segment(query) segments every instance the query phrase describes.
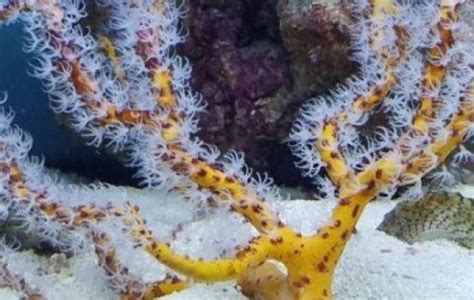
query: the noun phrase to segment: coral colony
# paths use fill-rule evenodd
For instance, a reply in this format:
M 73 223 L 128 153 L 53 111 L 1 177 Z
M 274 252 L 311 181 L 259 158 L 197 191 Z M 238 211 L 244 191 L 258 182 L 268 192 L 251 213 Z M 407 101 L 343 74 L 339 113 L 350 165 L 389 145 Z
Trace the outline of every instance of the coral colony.
M 1 0 L 0 5 L 0 21 L 6 24 L 20 18 L 28 38 L 24 49 L 37 55 L 32 75 L 42 80 L 53 110 L 68 122 L 72 128 L 94 146 L 102 145 L 124 157 L 127 164 L 138 169 L 138 176 L 146 189 L 173 188 L 192 198 L 211 199 L 215 206 L 226 202 L 232 211 L 243 216 L 260 233 L 230 256 L 209 260 L 188 256 L 153 235 L 137 206 L 125 201 L 101 201 L 102 186 L 89 187 L 92 196 L 80 203 L 70 200 L 65 185 L 52 179 L 39 161 L 27 156 L 33 140 L 20 129 L 11 125 L 14 113 L 3 109 L 0 118 L 1 222 L 13 228 L 14 234 L 26 236 L 37 247 L 46 244 L 57 251 L 73 255 L 88 245 L 92 245 L 111 288 L 124 299 L 148 299 L 186 288 L 196 282 L 215 282 L 236 279 L 247 294 L 259 294 L 268 298 L 285 297 L 295 299 L 331 299 L 334 270 L 367 203 L 380 194 L 391 196 L 397 187 L 408 185 L 416 186 L 427 173 L 442 182 L 450 178 L 442 164 L 451 153 L 459 163 L 471 155 L 462 145 L 474 132 L 474 22 L 474 3 L 460 0 L 419 1 L 359 0 L 351 4 L 356 24 L 352 30 L 353 59 L 361 66 L 358 73 L 323 97 L 312 99 L 302 108 L 290 137 L 290 142 L 304 175 L 312 177 L 324 197 L 335 197 L 336 205 L 324 226 L 312 235 L 303 235 L 286 225 L 269 207 L 268 202 L 279 198 L 278 190 L 267 176 L 253 174 L 243 162 L 242 155 L 232 152 L 225 154 L 193 137 L 197 130 L 196 113 L 204 109 L 206 103 L 190 87 L 191 68 L 186 59 L 175 53 L 174 46 L 185 38 L 180 23 L 186 12 L 185 6 L 166 0 L 103 0 L 93 1 L 71 0 Z M 129 270 L 119 256 L 123 239 L 148 253 L 179 276 L 168 276 L 157 282 L 147 282 Z M 7 252 L 17 251 L 11 240 L 0 247 L 0 283 L 34 299 L 43 299 L 41 287 L 32 287 L 8 260 Z M 101 226 L 111 220 L 121 224 L 121 238 L 117 239 Z M 282 273 L 269 260 L 281 262 L 287 269 Z

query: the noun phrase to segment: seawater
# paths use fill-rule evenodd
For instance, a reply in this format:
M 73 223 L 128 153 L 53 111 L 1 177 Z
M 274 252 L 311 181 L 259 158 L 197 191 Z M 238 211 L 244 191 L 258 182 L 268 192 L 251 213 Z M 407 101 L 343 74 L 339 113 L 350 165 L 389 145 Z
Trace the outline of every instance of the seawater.
M 29 76 L 28 71 L 33 69 L 30 64 L 34 64 L 35 55 L 23 52 L 22 47 L 26 36 L 23 32 L 21 22 L 10 25 L 0 27 L 0 91 L 8 92 L 8 102 L 3 106 L 12 108 L 15 112 L 14 123 L 33 136 L 34 142 L 31 154 L 44 157 L 47 166 L 61 170 L 65 172 L 72 173 L 91 179 L 97 179 L 116 184 L 133 184 L 131 177 L 132 170 L 126 168 L 120 163 L 102 150 L 93 147 L 87 146 L 85 142 L 59 124 L 54 114 L 50 108 L 48 98 L 39 79 Z

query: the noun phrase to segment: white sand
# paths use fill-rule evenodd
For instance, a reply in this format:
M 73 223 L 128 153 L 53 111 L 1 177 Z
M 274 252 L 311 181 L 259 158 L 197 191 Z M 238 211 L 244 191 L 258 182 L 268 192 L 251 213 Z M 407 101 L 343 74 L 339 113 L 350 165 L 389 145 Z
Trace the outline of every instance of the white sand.
M 336 272 L 334 290 L 336 299 L 474 299 L 474 251 L 465 249 L 446 241 L 434 241 L 408 245 L 375 229 L 387 212 L 392 209 L 395 203 L 385 202 L 374 202 L 369 205 L 358 226 L 358 232 L 352 239 L 348 246 Z M 38 276 L 37 271 L 42 259 L 28 251 L 12 255 L 9 263 L 23 273 L 27 281 L 44 291 L 49 300 L 78 300 L 119 299 L 107 287 L 99 269 L 95 267 L 96 258 L 90 252 L 71 259 L 69 263 L 70 267 L 59 274 Z M 185 223 L 173 246 L 191 255 L 214 255 L 252 236 L 248 228 L 237 225 L 239 218 L 229 218 L 229 216 L 211 215 L 204 219 Z M 304 233 L 311 233 L 325 221 L 333 203 L 298 200 L 293 201 L 274 203 L 273 206 L 290 225 Z M 170 196 L 139 192 L 137 201 L 155 216 L 149 223 L 156 223 L 153 229 L 158 235 L 169 236 L 169 226 L 156 221 L 172 213 L 189 216 L 184 209 L 178 213 L 181 200 L 174 198 L 173 204 L 167 204 Z M 222 283 L 211 286 L 197 285 L 183 292 L 165 297 L 167 299 L 244 299 L 233 283 Z M 160 278 L 163 274 L 164 268 L 145 255 L 128 254 L 123 261 L 129 260 L 133 272 L 139 273 L 148 280 Z M 19 299 L 10 291 L 0 288 L 0 300 Z M 472 190 L 468 190 L 466 195 L 470 197 Z M 229 230 L 238 226 L 239 230 Z M 205 242 L 199 241 L 204 236 Z

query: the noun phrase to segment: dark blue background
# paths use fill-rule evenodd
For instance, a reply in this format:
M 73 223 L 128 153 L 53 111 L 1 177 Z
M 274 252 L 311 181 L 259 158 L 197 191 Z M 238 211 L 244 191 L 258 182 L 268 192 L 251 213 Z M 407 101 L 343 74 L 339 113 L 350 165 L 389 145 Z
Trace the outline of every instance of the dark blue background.
M 43 89 L 39 80 L 28 75 L 26 70 L 33 70 L 29 63 L 33 62 L 33 55 L 22 51 L 22 45 L 24 41 L 24 35 L 20 23 L 6 26 L 0 26 L 0 91 L 7 91 L 9 97 L 5 106 L 9 106 L 15 111 L 16 115 L 14 122 L 32 135 L 34 140 L 32 154 L 45 157 L 47 166 L 59 169 L 66 172 L 72 172 L 91 179 L 99 179 L 116 184 L 132 184 L 131 177 L 132 171 L 125 168 L 114 158 L 109 156 L 99 149 L 87 146 L 74 134 L 59 126 L 52 111 L 50 110 L 48 98 Z

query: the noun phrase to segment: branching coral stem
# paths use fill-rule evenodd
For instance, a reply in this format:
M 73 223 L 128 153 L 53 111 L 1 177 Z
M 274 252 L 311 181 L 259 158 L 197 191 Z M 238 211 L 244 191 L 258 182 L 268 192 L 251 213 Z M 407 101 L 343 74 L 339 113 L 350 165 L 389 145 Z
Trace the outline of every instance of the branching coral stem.
M 172 54 L 173 47 L 180 38 L 178 20 L 182 12 L 170 1 L 101 1 L 101 5 L 110 9 L 99 22 L 104 27 L 89 35 L 76 28 L 84 17 L 82 4 L 50 0 L 4 5 L 0 10 L 0 22 L 17 12 L 29 10 L 36 12 L 30 23 L 34 44 L 40 39 L 43 43 L 38 51 L 44 51 L 37 76 L 45 78 L 57 112 L 71 115 L 73 126 L 81 135 L 94 137 L 92 143 L 99 145 L 105 140 L 130 153 L 129 158 L 151 188 L 178 178 L 198 196 L 203 189 L 218 200 L 229 200 L 231 209 L 246 218 L 260 234 L 230 257 L 204 261 L 183 254 L 155 237 L 134 205 L 100 207 L 91 204 L 69 207 L 29 182 L 20 161 L 6 159 L 0 167 L 8 176 L 4 187 L 11 199 L 33 206 L 52 221 L 87 232 L 94 244 L 99 263 L 109 277 L 111 283 L 120 287 L 123 299 L 148 299 L 185 288 L 193 281 L 210 282 L 239 279 L 249 294 L 261 292 L 268 297 L 291 297 L 295 299 L 328 299 L 332 297 L 332 281 L 336 266 L 367 204 L 383 190 L 408 184 L 419 179 L 444 161 L 472 133 L 474 84 L 464 82 L 442 90 L 456 79 L 451 65 L 460 64 L 460 69 L 473 71 L 469 49 L 457 48 L 454 31 L 461 0 L 442 0 L 437 4 L 425 4 L 433 10 L 432 20 L 424 20 L 418 13 L 419 3 L 410 8 L 397 1 L 377 0 L 354 4 L 361 6 L 358 55 L 361 59 L 361 77 L 347 82 L 347 86 L 326 99 L 322 109 L 310 107 L 298 128 L 305 132 L 295 135 L 303 140 L 299 149 L 310 166 L 323 166 L 338 193 L 339 199 L 327 223 L 317 233 L 304 236 L 283 223 L 265 201 L 266 183 L 254 188 L 250 175 L 237 158 L 228 163 L 206 150 L 201 141 L 191 138 L 197 129 L 195 115 L 203 106 L 189 88 L 190 69 L 181 57 Z M 159 282 L 145 283 L 131 275 L 120 261 L 111 237 L 95 225 L 112 218 L 119 218 L 128 230 L 129 239 L 163 264 L 189 278 L 167 277 Z M 373 146 L 369 137 L 350 133 L 367 123 L 369 115 L 380 114 L 379 108 L 401 125 L 386 128 L 381 142 Z M 422 26 L 432 29 L 425 41 L 415 41 L 419 36 L 412 29 Z M 139 22 L 123 24 L 122 19 L 130 10 L 140 17 Z M 284 263 L 287 277 L 268 261 Z M 397 86 L 406 84 L 421 91 L 418 95 Z M 421 79 L 412 84 L 413 69 Z M 67 11 L 66 7 L 76 8 L 76 15 Z M 456 105 L 445 105 L 449 99 Z M 322 110 L 324 116 L 313 116 Z M 450 107 L 445 114 L 443 105 Z M 427 56 L 424 62 L 419 56 Z

